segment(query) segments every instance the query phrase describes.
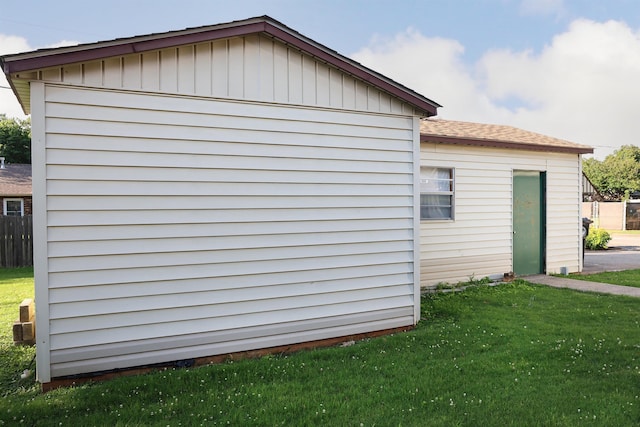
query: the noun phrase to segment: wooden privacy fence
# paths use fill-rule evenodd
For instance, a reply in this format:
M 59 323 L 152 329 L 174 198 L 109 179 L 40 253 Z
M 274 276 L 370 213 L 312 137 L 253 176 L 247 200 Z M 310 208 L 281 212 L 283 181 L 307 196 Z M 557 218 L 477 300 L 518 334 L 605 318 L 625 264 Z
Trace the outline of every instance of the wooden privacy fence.
M 11 216 L 0 216 L 0 267 L 6 268 L 10 267 L 33 266 L 33 247 L 32 243 L 33 227 L 32 216 L 25 216 L 21 217 Z

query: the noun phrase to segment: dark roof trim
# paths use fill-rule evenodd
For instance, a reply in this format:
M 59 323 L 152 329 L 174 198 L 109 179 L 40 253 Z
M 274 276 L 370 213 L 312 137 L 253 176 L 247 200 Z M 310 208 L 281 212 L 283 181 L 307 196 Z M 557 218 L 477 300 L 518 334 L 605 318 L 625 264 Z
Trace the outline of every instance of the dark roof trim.
M 453 137 L 437 135 L 420 134 L 420 142 L 440 143 L 445 144 L 459 145 L 478 146 L 496 148 L 516 149 L 532 151 L 551 152 L 578 154 L 592 154 L 594 150 L 590 147 L 570 147 L 566 146 L 529 144 L 525 143 L 483 139 L 469 138 Z
M 53 49 L 44 49 L 31 52 L 0 57 L 0 62 L 6 75 L 7 74 L 58 66 L 72 63 L 85 62 L 116 56 L 138 53 L 172 47 L 259 33 L 263 33 L 280 40 L 381 89 L 401 99 L 430 116 L 436 115 L 439 104 L 396 82 L 302 35 L 268 16 L 264 16 L 230 23 L 148 35 Z
M 274 26 L 267 24 L 267 33 L 308 53 L 334 66 L 395 96 L 402 99 L 411 104 L 428 113 L 429 117 L 437 115 L 437 108 L 442 106 L 441 105 L 386 77 L 360 64 L 341 55 L 334 51 L 329 50 L 325 47 L 309 40 L 301 40 L 299 34 L 292 35 L 292 34 Z
M 212 28 L 204 31 L 194 32 L 179 31 L 148 36 L 140 36 L 74 46 L 39 50 L 22 54 L 8 55 L 3 57 L 4 72 L 7 74 L 58 66 L 74 63 L 84 62 L 117 56 L 137 53 L 218 39 L 245 35 L 264 31 L 264 23 L 251 23 L 229 28 Z

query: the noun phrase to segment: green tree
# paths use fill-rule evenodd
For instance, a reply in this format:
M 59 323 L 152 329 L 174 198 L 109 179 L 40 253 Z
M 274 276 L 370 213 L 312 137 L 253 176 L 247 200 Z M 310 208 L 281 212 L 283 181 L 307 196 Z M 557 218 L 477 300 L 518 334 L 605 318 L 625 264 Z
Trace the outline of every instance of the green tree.
M 593 158 L 583 160 L 583 171 L 592 183 L 607 200 L 621 200 L 628 194 L 636 191 L 640 191 L 640 147 L 629 145 L 625 145 L 606 157 L 603 161 L 599 161 Z
M 14 118 L 7 118 L 6 115 L 0 115 L 0 156 L 5 158 L 8 163 L 31 163 L 31 126 L 30 119 L 21 120 Z

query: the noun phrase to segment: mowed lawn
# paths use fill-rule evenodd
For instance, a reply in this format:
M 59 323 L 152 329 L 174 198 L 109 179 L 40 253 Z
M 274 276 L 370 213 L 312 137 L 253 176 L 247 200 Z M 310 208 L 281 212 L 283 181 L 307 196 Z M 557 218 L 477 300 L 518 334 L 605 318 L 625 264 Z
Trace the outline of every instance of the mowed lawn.
M 33 268 L 0 269 L 0 394 L 3 399 L 17 392 L 23 393 L 27 389 L 34 391 L 33 377 L 29 380 L 21 380 L 20 375 L 29 365 L 35 354 L 35 348 L 28 346 L 14 346 L 13 341 L 12 324 L 19 319 L 19 305 L 25 298 L 34 298 L 33 279 Z M 0 420 L 4 419 L 4 414 L 0 414 Z
M 475 286 L 463 291 L 423 296 L 421 322 L 410 332 L 361 341 L 345 346 L 232 362 L 191 369 L 173 369 L 39 394 L 32 378 L 21 380 L 20 375 L 29 363 L 32 350 L 16 349 L 11 342 L 10 327 L 21 299 L 32 295 L 30 271 L 26 270 L 20 279 L 0 278 L 2 333 L 1 340 L 3 397 L 0 401 L 0 425 L 133 425 L 382 426 L 640 426 L 640 299 L 592 294 L 532 285 L 522 281 L 491 286 Z

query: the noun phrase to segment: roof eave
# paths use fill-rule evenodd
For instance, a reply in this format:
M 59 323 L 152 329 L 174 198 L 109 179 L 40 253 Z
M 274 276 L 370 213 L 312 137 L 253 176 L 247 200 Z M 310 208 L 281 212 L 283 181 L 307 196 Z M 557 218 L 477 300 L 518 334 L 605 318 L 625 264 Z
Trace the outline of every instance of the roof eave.
M 18 54 L 0 56 L 0 63 L 9 81 L 11 81 L 10 74 L 82 62 L 87 62 L 110 57 L 139 53 L 167 48 L 259 33 L 263 33 L 282 41 L 381 89 L 401 99 L 424 113 L 427 117 L 437 115 L 437 110 L 441 105 L 382 75 L 310 39 L 269 17 L 265 16 L 230 23 L 144 36 L 139 36 L 68 47 L 40 50 Z
M 30 109 L 25 104 L 23 100 L 23 97 L 19 96 L 19 91 L 17 87 L 15 85 L 12 79 L 10 78 L 9 73 L 6 73 L 7 80 L 10 86 L 10 87 L 19 103 L 22 110 L 26 115 L 30 114 Z M 3 58 L 1 56 L 0 59 L 0 67 L 4 68 Z
M 565 146 L 533 144 L 518 142 L 483 139 L 471 138 L 455 137 L 439 135 L 426 134 L 422 133 L 419 141 L 424 142 L 458 145 L 477 146 L 496 148 L 516 149 L 532 151 L 552 152 L 576 154 L 591 154 L 595 151 L 592 147 L 582 146 L 571 147 Z

